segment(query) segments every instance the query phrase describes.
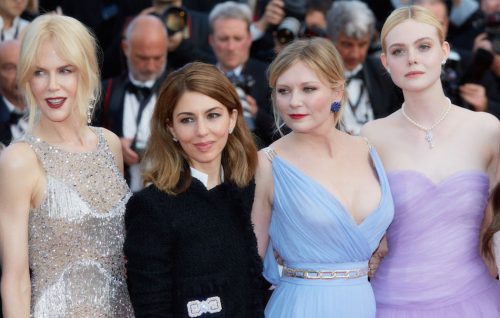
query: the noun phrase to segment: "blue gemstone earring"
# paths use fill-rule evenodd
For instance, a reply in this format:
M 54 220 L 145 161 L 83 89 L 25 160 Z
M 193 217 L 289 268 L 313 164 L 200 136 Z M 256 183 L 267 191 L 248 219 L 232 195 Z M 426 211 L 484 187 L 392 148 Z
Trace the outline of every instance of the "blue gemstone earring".
M 336 101 L 331 104 L 331 110 L 333 113 L 337 113 L 340 110 L 341 106 L 340 102 Z

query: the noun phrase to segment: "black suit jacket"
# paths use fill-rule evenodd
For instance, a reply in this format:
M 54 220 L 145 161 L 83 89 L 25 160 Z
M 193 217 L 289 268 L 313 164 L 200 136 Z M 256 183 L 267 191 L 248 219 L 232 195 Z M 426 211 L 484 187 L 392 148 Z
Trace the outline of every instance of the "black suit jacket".
M 94 114 L 95 121 L 95 125 L 107 128 L 120 137 L 123 137 L 123 120 L 124 102 L 125 96 L 129 82 L 128 73 L 125 73 L 121 75 L 110 79 L 103 80 L 102 87 L 103 94 L 95 115 Z M 166 76 L 167 72 L 160 77 L 155 84 L 156 94 Z
M 11 134 L 9 119 L 10 121 L 10 112 L 5 103 L 4 99 L 0 95 L 0 142 L 7 146 L 8 145 L 9 145 L 12 139 L 12 132 Z
M 242 74 L 246 76 L 250 75 L 255 81 L 255 83 L 251 90 L 251 95 L 256 101 L 258 107 L 258 111 L 255 120 L 256 127 L 254 132 L 259 138 L 261 142 L 260 146 L 268 146 L 273 140 L 274 123 L 271 98 L 271 90 L 268 83 L 266 72 L 267 72 L 268 64 L 252 58 L 250 58 L 243 67 Z
M 363 79 L 368 92 L 375 119 L 386 117 L 398 109 L 399 109 L 403 101 L 402 92 L 401 94 L 400 89 L 395 86 L 386 70 L 383 67 L 379 59 L 373 56 L 367 56 L 363 65 Z

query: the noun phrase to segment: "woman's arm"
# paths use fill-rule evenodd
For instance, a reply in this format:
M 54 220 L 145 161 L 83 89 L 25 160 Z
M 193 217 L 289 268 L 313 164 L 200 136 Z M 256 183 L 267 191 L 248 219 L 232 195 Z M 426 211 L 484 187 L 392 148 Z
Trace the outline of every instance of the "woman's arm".
M 14 144 L 7 148 L 0 157 L 0 257 L 2 268 L 1 290 L 3 314 L 4 318 L 17 317 L 30 317 L 30 304 L 31 288 L 29 272 L 28 243 L 28 225 L 30 205 L 36 197 L 36 186 L 41 175 L 36 156 L 27 144 Z
M 139 193 L 134 195 L 127 204 L 125 219 L 126 227 L 126 237 L 124 247 L 124 252 L 127 259 L 127 283 L 136 317 L 173 317 L 172 296 L 173 289 L 172 276 L 173 261 L 172 256 L 172 232 L 166 219 L 169 211 L 161 209 L 162 204 L 154 197 L 150 195 L 153 190 L 147 188 Z
M 254 202 L 252 208 L 252 222 L 254 226 L 254 231 L 257 239 L 259 256 L 264 257 L 266 252 L 269 240 L 269 236 L 268 231 L 271 218 L 273 191 L 273 184 L 272 167 L 271 163 L 264 152 L 260 150 L 258 160 L 258 165 L 255 178 L 256 185 Z

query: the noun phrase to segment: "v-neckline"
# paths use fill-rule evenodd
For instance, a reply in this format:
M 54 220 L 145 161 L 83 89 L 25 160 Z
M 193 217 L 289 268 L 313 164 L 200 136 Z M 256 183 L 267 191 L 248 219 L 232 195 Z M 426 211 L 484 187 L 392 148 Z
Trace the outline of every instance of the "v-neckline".
M 387 189 L 382 177 L 379 167 L 374 157 L 373 151 L 375 151 L 371 146 L 369 151 L 370 155 L 370 158 L 374 166 L 376 172 L 379 185 L 381 190 L 381 194 L 380 199 L 378 204 L 362 221 L 358 223 L 353 216 L 353 215 L 337 197 L 334 193 L 330 192 L 325 186 L 318 181 L 312 177 L 308 175 L 299 169 L 294 165 L 285 159 L 280 156 L 276 153 L 274 155 L 274 159 L 280 160 L 283 164 L 296 172 L 304 178 L 310 181 L 324 192 L 338 204 L 343 211 L 345 216 L 351 221 L 351 223 L 357 227 L 361 227 L 366 221 L 379 211 L 383 203 Z

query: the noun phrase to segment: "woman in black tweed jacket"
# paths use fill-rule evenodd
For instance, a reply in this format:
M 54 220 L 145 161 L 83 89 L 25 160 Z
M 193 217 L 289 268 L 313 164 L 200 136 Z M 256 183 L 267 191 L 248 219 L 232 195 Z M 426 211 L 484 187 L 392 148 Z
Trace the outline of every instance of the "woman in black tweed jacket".
M 151 125 L 151 136 L 143 161 L 145 169 L 144 178 L 150 185 L 132 197 L 127 206 L 125 252 L 128 259 L 127 267 L 128 285 L 136 317 L 263 317 L 264 284 L 261 278 L 262 264 L 258 255 L 250 215 L 254 192 L 253 178 L 257 160 L 256 150 L 249 132 L 244 123 L 240 101 L 232 85 L 220 71 L 213 66 L 201 63 L 192 63 L 173 73 L 168 77 L 159 95 Z

